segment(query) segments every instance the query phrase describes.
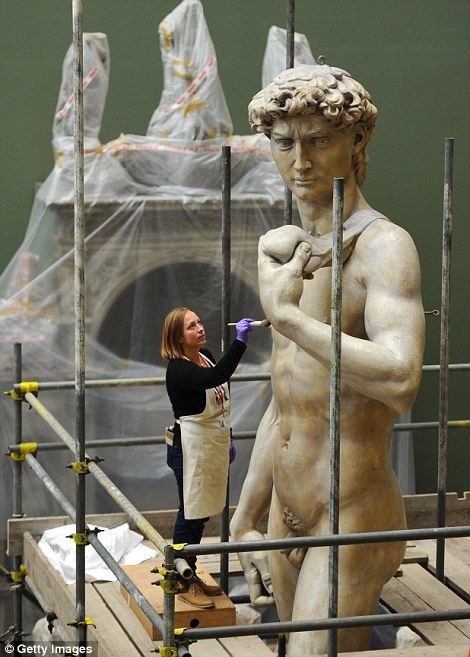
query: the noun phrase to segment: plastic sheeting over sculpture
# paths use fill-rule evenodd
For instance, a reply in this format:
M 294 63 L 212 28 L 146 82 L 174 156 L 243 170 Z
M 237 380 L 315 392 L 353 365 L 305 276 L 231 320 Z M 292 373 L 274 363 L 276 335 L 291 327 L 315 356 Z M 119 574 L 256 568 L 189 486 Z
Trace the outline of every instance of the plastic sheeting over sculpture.
M 229 136 L 232 132 L 232 122 L 217 71 L 217 60 L 214 46 L 203 13 L 202 4 L 197 0 L 188 0 L 181 4 L 163 20 L 159 27 L 160 45 L 164 71 L 164 87 L 159 106 L 155 111 L 148 126 L 147 135 L 151 136 L 187 140 L 203 140 Z
M 261 315 L 257 286 L 257 243 L 260 235 L 282 222 L 283 185 L 271 158 L 268 140 L 263 136 L 230 136 L 231 123 L 215 65 L 193 95 L 193 107 L 173 113 L 164 137 L 156 128 L 155 117 L 177 98 L 183 83 L 165 56 L 165 89 L 146 136 L 124 135 L 108 144 L 100 144 L 99 133 L 108 84 L 109 52 L 106 34 L 84 35 L 84 73 L 86 273 L 86 379 L 164 377 L 165 365 L 159 354 L 162 321 L 168 309 L 181 304 L 193 306 L 205 322 L 209 347 L 220 356 L 221 330 L 221 146 L 229 143 L 232 149 L 231 319 Z M 54 168 L 37 193 L 23 244 L 0 278 L 0 370 L 3 390 L 9 390 L 14 382 L 13 342 L 22 343 L 24 381 L 72 381 L 74 377 L 73 189 L 74 173 L 72 121 L 73 109 L 71 54 L 69 49 L 64 62 L 62 82 L 53 125 Z M 173 419 L 164 387 L 140 387 L 88 388 L 86 394 L 86 441 L 163 435 L 164 427 Z M 103 469 L 141 510 L 176 507 L 176 488 L 165 460 L 166 446 L 145 445 L 134 449 L 120 447 L 92 449 L 91 454 L 104 458 Z M 269 382 L 232 383 L 233 426 L 235 431 L 254 431 L 270 398 Z M 190 12 L 181 25 L 196 37 L 191 58 L 196 66 L 185 72 L 196 79 L 214 51 L 199 2 L 186 0 L 174 11 Z M 24 511 L 29 515 L 63 514 L 30 471 L 24 470 Z M 39 448 L 38 459 L 73 503 L 73 471 L 64 468 L 73 458 L 66 450 L 45 452 Z M 254 373 L 269 371 L 271 332 L 260 328 L 252 338 L 240 371 Z M 39 392 L 41 400 L 71 434 L 75 435 L 74 390 Z M 23 411 L 23 440 L 41 443 L 58 440 L 37 414 Z M 236 500 L 245 474 L 251 444 L 238 443 L 238 457 L 231 469 L 232 503 Z M 87 481 L 87 511 L 104 512 L 118 510 L 91 477 Z M 4 448 L 15 441 L 13 433 L 13 403 L 3 396 L 0 437 Z M 4 460 L 1 532 L 12 509 L 11 466 Z M 163 46 L 174 17 L 174 12 L 159 26 Z M 210 129 L 196 130 L 205 120 L 218 127 L 215 138 Z M 185 38 L 179 34 L 169 41 L 175 49 Z

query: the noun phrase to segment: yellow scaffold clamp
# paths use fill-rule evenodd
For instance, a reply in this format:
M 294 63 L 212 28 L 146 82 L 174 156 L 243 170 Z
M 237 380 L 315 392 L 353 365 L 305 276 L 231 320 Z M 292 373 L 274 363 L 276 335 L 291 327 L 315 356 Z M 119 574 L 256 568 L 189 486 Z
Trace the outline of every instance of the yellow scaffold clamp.
M 88 539 L 88 535 L 85 531 L 84 533 L 78 533 L 72 534 L 67 536 L 67 538 L 73 538 L 73 539 L 77 545 L 88 545 L 89 541 Z
M 4 392 L 5 395 L 10 395 L 14 401 L 24 401 L 24 397 L 26 393 L 30 392 L 36 396 L 37 396 L 39 388 L 39 382 L 20 382 L 19 384 L 15 384 L 13 390 Z
M 83 626 L 91 626 L 95 628 L 96 630 L 96 625 L 94 621 L 91 617 L 86 616 L 83 621 L 76 621 L 78 620 L 68 623 L 67 624 L 67 625 L 72 627 Z
M 189 544 L 187 543 L 180 543 L 176 544 L 172 544 L 172 546 L 175 551 L 179 551 L 183 549 L 184 549 L 185 546 Z
M 159 653 L 163 657 L 177 657 L 178 655 L 178 651 L 177 647 L 161 646 L 156 647 L 158 648 L 152 648 L 151 647 L 150 652 Z
M 19 570 L 17 571 L 11 571 L 10 574 L 11 581 L 16 584 L 20 584 L 23 583 L 25 578 L 28 574 L 28 573 L 25 567 L 21 563 Z
M 67 468 L 72 469 L 78 474 L 89 474 L 89 463 L 93 462 L 94 463 L 98 464 L 104 460 L 99 457 L 91 458 L 86 457 L 85 461 L 81 461 L 73 462 L 65 466 Z
M 18 445 L 13 446 L 9 446 L 9 450 L 8 454 L 14 461 L 21 462 L 25 460 L 26 454 L 31 454 L 35 455 L 37 451 L 38 447 L 37 442 L 29 442 L 25 443 L 21 443 Z
M 72 534 L 67 536 L 67 538 L 72 538 L 77 545 L 88 545 L 89 543 L 88 534 L 92 533 L 96 535 L 103 530 L 96 527 L 92 529 L 87 527 L 83 533 L 78 533 Z
M 163 567 L 156 567 L 150 571 L 153 573 L 157 573 L 161 575 L 165 579 L 152 582 L 152 584 L 158 586 L 166 593 L 171 594 L 175 594 L 180 592 L 180 584 L 178 580 L 176 571 L 169 570 Z

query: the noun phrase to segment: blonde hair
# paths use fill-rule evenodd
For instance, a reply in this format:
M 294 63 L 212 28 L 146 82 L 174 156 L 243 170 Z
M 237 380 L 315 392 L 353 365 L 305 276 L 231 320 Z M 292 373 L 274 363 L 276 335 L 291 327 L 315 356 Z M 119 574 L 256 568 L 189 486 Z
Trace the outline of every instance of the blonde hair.
M 163 328 L 162 336 L 161 355 L 166 360 L 171 360 L 184 357 L 184 352 L 181 344 L 184 328 L 184 319 L 187 312 L 192 311 L 192 309 L 187 307 L 177 307 L 170 311 L 165 318 Z

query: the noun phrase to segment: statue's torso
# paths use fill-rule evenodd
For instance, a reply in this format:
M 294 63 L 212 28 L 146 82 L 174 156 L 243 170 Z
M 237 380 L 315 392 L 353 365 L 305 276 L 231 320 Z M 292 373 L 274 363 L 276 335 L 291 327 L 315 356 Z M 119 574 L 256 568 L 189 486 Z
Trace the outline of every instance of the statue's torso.
M 273 331 L 274 344 L 272 370 L 273 393 L 279 410 L 279 429 L 274 450 L 274 484 L 281 507 L 288 510 L 312 533 L 327 533 L 324 523 L 328 515 L 329 481 L 329 419 L 330 377 L 329 370 L 291 341 Z M 357 531 L 373 530 L 374 523 L 366 509 L 372 503 L 396 506 L 397 516 L 390 524 L 400 524 L 402 520 L 402 503 L 399 489 L 388 460 L 389 445 L 395 413 L 383 403 L 366 397 L 344 383 L 341 388 L 341 408 L 340 419 L 341 455 L 340 508 L 347 509 L 351 503 L 359 510 L 364 505 L 364 526 Z M 352 336 L 367 340 L 364 324 L 364 311 L 367 292 L 353 253 L 343 268 L 342 331 Z M 324 268 L 315 273 L 313 280 L 305 282 L 300 308 L 308 315 L 328 324 L 331 320 L 331 268 Z

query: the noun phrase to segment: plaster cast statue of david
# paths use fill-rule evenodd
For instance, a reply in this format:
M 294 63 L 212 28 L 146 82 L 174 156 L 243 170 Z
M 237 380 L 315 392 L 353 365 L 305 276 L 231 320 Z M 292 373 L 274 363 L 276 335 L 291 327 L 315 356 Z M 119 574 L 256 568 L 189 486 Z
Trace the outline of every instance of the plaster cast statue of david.
M 406 524 L 401 491 L 389 461 L 389 447 L 396 414 L 410 409 L 420 384 L 425 333 L 418 255 L 410 235 L 371 207 L 362 194 L 368 159 L 365 149 L 374 132 L 377 112 L 367 91 L 345 71 L 322 63 L 286 70 L 251 100 L 248 116 L 253 130 L 269 136 L 274 161 L 296 200 L 303 226 L 282 226 L 260 238 L 258 264 L 261 303 L 273 333 L 272 372 L 273 397 L 259 427 L 247 475 L 231 526 L 233 540 L 263 540 L 257 523 L 269 508 L 268 538 L 325 535 L 329 533 L 329 391 L 331 326 L 331 265 L 325 245 L 332 242 L 333 178 L 344 178 L 344 218 L 342 316 L 339 531 L 345 533 L 404 529 Z M 303 550 L 240 553 L 253 604 L 265 604 L 273 593 L 280 620 L 322 619 L 328 617 L 328 547 Z M 374 614 L 383 586 L 401 564 L 405 548 L 404 541 L 339 547 L 339 616 Z M 327 652 L 327 631 L 291 633 L 288 644 L 288 657 L 304 657 Z M 351 628 L 338 630 L 338 650 L 345 651 L 368 649 L 371 628 Z

